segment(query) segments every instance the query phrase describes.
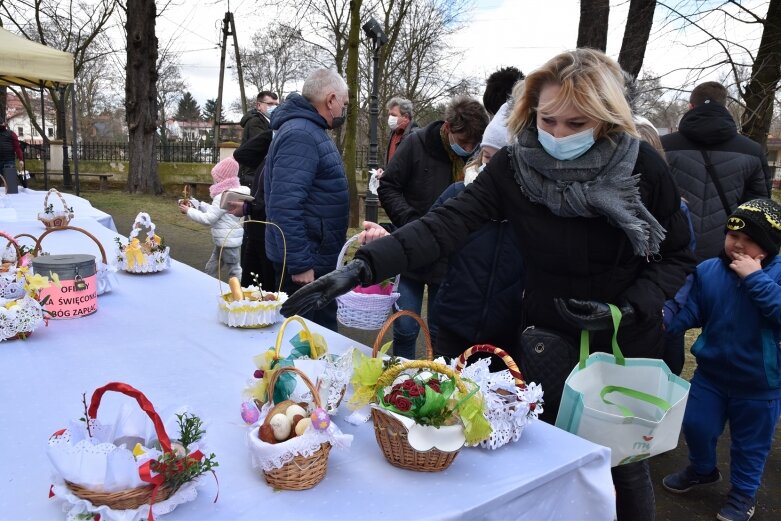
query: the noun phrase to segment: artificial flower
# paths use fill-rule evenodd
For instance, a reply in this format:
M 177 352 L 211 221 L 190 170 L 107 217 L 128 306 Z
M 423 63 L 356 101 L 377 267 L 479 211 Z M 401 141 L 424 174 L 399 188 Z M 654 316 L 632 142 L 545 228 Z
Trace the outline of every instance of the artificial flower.
M 48 288 L 50 284 L 48 277 L 45 277 L 39 274 L 35 274 L 27 277 L 26 276 L 25 289 L 28 293 L 33 292 L 37 292 L 44 289 Z
M 382 358 L 390 347 L 391 341 L 382 346 L 377 357 L 368 356 L 356 349 L 353 354 L 353 373 L 351 379 L 354 391 L 353 395 L 349 401 L 348 406 L 353 409 L 358 409 L 370 403 L 375 397 L 377 381 L 383 372 L 383 362 Z

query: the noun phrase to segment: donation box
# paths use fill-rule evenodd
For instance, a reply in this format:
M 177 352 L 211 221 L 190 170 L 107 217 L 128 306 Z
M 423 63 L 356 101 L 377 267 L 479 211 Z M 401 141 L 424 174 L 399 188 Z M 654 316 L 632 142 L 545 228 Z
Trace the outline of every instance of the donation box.
M 98 290 L 95 256 L 82 254 L 65 254 L 61 255 L 46 255 L 35 258 L 32 262 L 34 272 L 50 278 L 50 286 L 40 291 L 41 298 L 50 297 L 44 309 L 52 319 L 66 319 L 77 318 L 89 315 L 97 311 L 97 288 Z M 55 274 L 59 281 L 53 280 Z

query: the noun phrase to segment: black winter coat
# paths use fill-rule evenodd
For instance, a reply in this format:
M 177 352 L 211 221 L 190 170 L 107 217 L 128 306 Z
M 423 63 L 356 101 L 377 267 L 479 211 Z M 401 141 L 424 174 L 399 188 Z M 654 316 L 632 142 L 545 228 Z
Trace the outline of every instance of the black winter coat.
M 457 356 L 470 345 L 488 343 L 507 349 L 516 343 L 517 327 L 521 314 L 523 283 L 523 261 L 510 224 L 506 221 L 489 221 L 469 236 L 464 246 L 448 259 L 448 269 L 435 298 L 436 315 L 440 331 L 447 329 L 468 343 L 450 356 Z M 452 185 L 442 194 L 435 207 L 441 206 L 446 201 L 464 191 L 464 183 L 460 182 Z
M 376 281 L 383 280 L 404 269 L 427 264 L 454 251 L 475 231 L 489 220 L 509 220 L 524 256 L 526 272 L 524 304 L 525 324 L 556 329 L 575 340 L 580 332 L 562 321 L 553 304 L 554 297 L 586 299 L 614 303 L 625 300 L 635 308 L 637 317 L 634 323 L 620 327 L 619 343 L 625 355 L 631 357 L 661 357 L 663 348 L 662 307 L 665 300 L 672 297 L 694 267 L 694 259 L 688 248 L 689 234 L 686 218 L 680 210 L 680 197 L 665 162 L 651 146 L 642 142 L 634 170 L 640 177 L 639 189 L 644 204 L 667 231 L 659 253 L 651 258 L 635 256 L 624 231 L 612 226 L 605 217 L 588 218 L 582 217 L 567 218 L 556 216 L 545 206 L 533 203 L 523 195 L 515 176 L 507 147 L 501 150 L 477 178 L 464 192 L 415 222 L 361 248 L 356 255 L 369 263 Z M 605 331 L 592 335 L 592 349 L 609 351 L 611 332 Z
M 380 203 L 394 226 L 400 227 L 425 215 L 445 189 L 452 184 L 452 163 L 440 137 L 440 131 L 443 121 L 437 121 L 413 133 L 402 141 L 381 177 L 378 192 Z M 441 262 L 415 270 L 406 270 L 401 274 L 411 279 L 431 284 L 439 284 L 446 268 L 446 264 Z
M 718 255 L 723 249 L 725 225 L 728 217 L 716 187 L 707 171 L 701 149 L 705 149 L 721 185 L 731 212 L 740 204 L 752 199 L 768 197 L 771 181 L 766 158 L 759 144 L 737 133 L 737 127 L 729 111 L 723 106 L 713 103 L 705 103 L 687 112 L 680 122 L 679 132 L 663 136 L 661 139 L 672 174 L 690 209 L 697 242 L 696 255 L 699 262 Z

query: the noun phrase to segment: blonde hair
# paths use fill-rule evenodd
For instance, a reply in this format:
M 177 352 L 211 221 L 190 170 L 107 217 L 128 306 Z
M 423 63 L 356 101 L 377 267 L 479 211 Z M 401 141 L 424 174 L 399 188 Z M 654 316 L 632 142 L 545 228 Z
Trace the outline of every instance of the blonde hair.
M 638 132 L 640 139 L 652 145 L 664 159 L 666 156 L 658 132 L 654 126 L 644 121 L 635 121 L 636 128 Z
M 601 52 L 593 49 L 581 48 L 557 55 L 541 67 L 527 76 L 508 120 L 508 128 L 513 135 L 517 135 L 527 128 L 536 124 L 537 109 L 542 109 L 547 113 L 556 114 L 567 106 L 572 106 L 589 118 L 599 122 L 594 134 L 596 139 L 612 134 L 627 133 L 635 137 L 639 137 L 632 117 L 632 113 L 624 94 L 624 82 L 621 68 L 616 62 Z M 548 85 L 557 85 L 561 87 L 557 97 L 543 107 L 538 107 L 541 90 Z

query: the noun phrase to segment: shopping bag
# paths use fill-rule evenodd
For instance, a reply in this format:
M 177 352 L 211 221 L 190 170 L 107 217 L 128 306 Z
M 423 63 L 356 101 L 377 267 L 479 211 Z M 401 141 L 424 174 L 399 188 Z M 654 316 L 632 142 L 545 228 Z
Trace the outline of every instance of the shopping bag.
M 673 374 L 662 360 L 641 358 L 624 359 L 617 342 L 617 335 L 621 314 L 615 306 L 610 305 L 614 326 L 612 345 L 613 354 L 603 353 L 589 354 L 588 331 L 581 332 L 580 362 L 567 377 L 555 426 L 583 438 L 611 449 L 611 467 L 642 460 L 672 449 L 677 446 L 690 386 L 688 382 Z

